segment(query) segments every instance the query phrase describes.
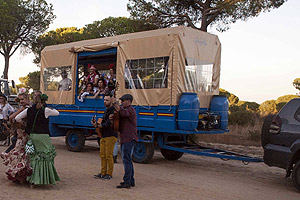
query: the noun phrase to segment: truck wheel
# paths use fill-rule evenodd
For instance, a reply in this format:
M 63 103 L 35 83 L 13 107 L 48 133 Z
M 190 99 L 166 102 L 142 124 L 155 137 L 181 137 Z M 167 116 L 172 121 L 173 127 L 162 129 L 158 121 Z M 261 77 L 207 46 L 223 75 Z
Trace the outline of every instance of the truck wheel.
M 271 133 L 269 132 L 270 128 L 270 126 L 274 117 L 274 115 L 268 115 L 265 119 L 262 127 L 261 136 L 261 141 L 262 147 L 265 147 L 268 143 L 269 145 L 270 141 Z
M 67 147 L 69 151 L 72 151 L 77 152 L 82 151 L 83 148 L 85 144 L 85 138 L 82 132 L 78 130 L 69 130 L 66 135 L 65 142 Z
M 175 151 L 162 148 L 160 150 L 162 155 L 163 155 L 165 159 L 170 160 L 177 160 L 182 157 L 184 153 L 182 152 Z
M 295 187 L 300 191 L 300 159 L 296 164 L 292 171 L 292 179 Z
M 154 144 L 151 142 L 138 142 L 135 147 L 133 153 L 132 158 L 134 162 L 138 163 L 142 163 L 144 164 L 149 163 L 149 162 L 152 158 L 154 154 Z M 150 140 L 150 138 L 149 137 L 145 138 L 144 136 L 144 140 Z

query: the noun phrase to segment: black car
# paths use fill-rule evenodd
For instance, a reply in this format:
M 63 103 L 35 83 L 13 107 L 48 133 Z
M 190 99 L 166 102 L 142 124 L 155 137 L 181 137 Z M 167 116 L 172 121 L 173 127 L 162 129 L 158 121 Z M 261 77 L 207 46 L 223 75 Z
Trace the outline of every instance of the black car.
M 291 174 L 294 185 L 300 192 L 300 98 L 295 98 L 290 101 L 275 115 L 270 115 L 266 117 L 262 129 L 262 133 L 261 137 L 262 145 L 264 149 L 264 162 L 269 166 L 275 166 L 286 170 L 286 177 L 290 177 Z

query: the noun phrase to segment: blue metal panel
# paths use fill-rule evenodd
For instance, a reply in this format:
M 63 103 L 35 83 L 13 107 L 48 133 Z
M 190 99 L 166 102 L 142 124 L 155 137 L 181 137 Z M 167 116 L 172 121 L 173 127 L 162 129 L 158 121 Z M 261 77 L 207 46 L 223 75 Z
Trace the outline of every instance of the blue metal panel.
M 137 113 L 138 131 L 146 131 L 153 132 L 153 134 L 161 133 L 174 134 L 182 134 L 186 135 L 193 134 L 221 134 L 229 130 L 210 130 L 190 131 L 178 130 L 176 124 L 176 106 L 162 106 L 150 107 L 136 106 L 135 108 Z M 80 127 L 93 129 L 91 122 L 90 124 L 91 119 L 94 115 L 98 118 L 103 116 L 105 109 L 103 98 L 101 95 L 99 99 L 90 98 L 86 98 L 82 103 L 76 99 L 75 105 L 49 105 L 55 108 L 60 112 L 59 116 L 49 118 L 51 124 L 62 125 L 75 128 L 80 128 Z
M 203 113 L 209 110 L 207 109 L 209 108 L 201 108 L 199 109 L 201 113 Z M 201 106 L 201 105 L 200 104 L 200 106 Z
M 49 122 L 50 120 L 49 126 L 50 136 L 54 137 L 61 136 L 65 136 L 67 132 L 66 129 L 62 128 L 60 128 L 55 124 L 52 123 L 53 120 L 51 119 L 54 117 L 49 117 Z
M 155 128 L 161 130 L 176 130 L 177 128 L 176 113 L 177 107 L 175 106 L 157 106 L 156 109 L 155 122 Z
M 151 107 L 135 106 L 137 114 L 138 130 L 141 131 L 148 131 L 154 134 L 160 133 L 171 134 L 181 134 L 185 135 L 196 134 L 221 134 L 229 131 L 227 130 L 204 130 L 186 131 L 177 129 L 176 120 L 176 114 L 177 106 L 155 106 Z M 50 117 L 50 124 L 55 125 L 60 125 L 59 127 L 70 128 L 76 128 L 93 129 L 91 122 L 90 124 L 91 119 L 94 115 L 98 118 L 103 116 L 105 109 L 106 109 L 104 105 L 103 96 L 99 96 L 99 98 L 95 99 L 89 96 L 81 103 L 76 97 L 75 105 L 49 105 L 55 108 L 60 111 L 60 115 L 55 117 Z M 62 135 L 62 131 L 57 133 L 58 134 L 54 133 L 53 136 L 57 136 Z M 52 131 L 56 132 L 54 127 Z
M 78 53 L 79 58 L 80 57 L 94 55 L 101 55 L 106 54 L 117 53 L 117 48 L 110 48 L 112 49 L 107 49 L 96 52 L 82 52 Z
M 94 128 L 91 123 L 91 120 L 94 115 L 96 115 L 96 118 L 103 117 L 104 112 L 106 108 L 105 109 L 103 98 L 99 97 L 101 98 L 95 99 L 94 98 L 90 99 L 88 98 L 81 102 L 76 99 L 75 105 L 48 105 L 58 110 L 61 114 L 59 116 L 51 117 L 49 122 L 51 126 L 60 128 L 71 129 L 77 128 L 90 129 L 94 129 Z M 57 136 L 61 135 L 61 133 L 57 134 L 56 133 L 52 133 L 52 131 L 55 132 L 55 128 L 51 131 L 52 136 Z
M 137 122 L 138 126 L 145 127 L 152 127 L 153 129 L 155 122 L 154 118 L 155 112 L 156 109 L 155 109 L 151 107 L 147 108 L 149 107 L 136 106 L 135 108 L 137 115 Z

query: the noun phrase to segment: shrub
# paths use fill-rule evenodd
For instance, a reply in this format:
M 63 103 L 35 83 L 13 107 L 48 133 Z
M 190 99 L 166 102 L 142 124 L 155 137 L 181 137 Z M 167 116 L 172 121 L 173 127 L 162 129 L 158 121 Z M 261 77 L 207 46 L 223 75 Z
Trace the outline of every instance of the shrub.
M 281 102 L 277 104 L 276 105 L 277 112 L 278 111 L 282 110 L 280 109 L 288 102 Z
M 285 96 L 281 96 L 277 98 L 276 103 L 276 104 L 283 103 L 283 102 L 286 103 L 290 101 L 290 100 L 299 97 L 296 95 L 283 95 Z
M 252 112 L 257 112 L 260 105 L 258 103 L 254 102 L 250 102 L 246 101 L 247 102 L 242 102 L 237 105 L 239 105 L 245 110 L 254 111 Z
M 239 102 L 239 98 L 235 95 L 225 90 L 220 88 L 219 90 L 219 94 L 222 95 L 226 96 L 228 100 L 229 104 L 230 105 L 237 104 Z
M 276 105 L 276 101 L 274 100 L 266 100 L 268 101 L 263 102 L 259 107 L 260 114 L 264 116 L 270 114 L 275 114 L 277 111 Z
M 232 125 L 240 125 L 244 126 L 249 125 L 254 125 L 255 121 L 256 118 L 259 117 L 257 114 L 250 111 L 244 110 L 239 110 L 241 111 L 232 112 L 229 116 L 229 124 Z
M 251 141 L 257 142 L 260 141 L 261 137 L 261 135 L 260 131 L 255 130 L 252 130 L 248 131 L 248 139 Z

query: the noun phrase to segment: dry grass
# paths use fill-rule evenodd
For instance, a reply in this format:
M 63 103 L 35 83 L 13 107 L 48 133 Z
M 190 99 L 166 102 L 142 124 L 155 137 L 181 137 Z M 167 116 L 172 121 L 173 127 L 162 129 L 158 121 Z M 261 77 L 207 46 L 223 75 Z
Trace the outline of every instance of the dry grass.
M 196 141 L 199 142 L 205 142 L 218 143 L 225 144 L 242 145 L 249 146 L 247 145 L 257 146 L 261 146 L 261 129 L 263 122 L 264 121 L 260 118 L 255 120 L 255 122 L 253 126 L 249 125 L 245 126 L 235 125 L 230 125 L 229 128 L 230 132 L 224 134 L 206 135 L 197 135 Z

